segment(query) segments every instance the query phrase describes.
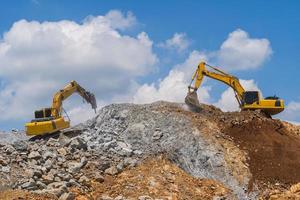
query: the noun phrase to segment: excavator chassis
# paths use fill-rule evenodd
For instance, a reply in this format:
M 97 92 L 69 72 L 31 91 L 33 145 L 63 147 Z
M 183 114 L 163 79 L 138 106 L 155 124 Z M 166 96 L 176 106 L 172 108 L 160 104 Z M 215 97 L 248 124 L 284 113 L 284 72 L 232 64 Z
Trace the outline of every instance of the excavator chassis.
M 63 117 L 61 117 L 56 119 L 43 121 L 34 121 L 25 124 L 25 127 L 27 135 L 32 136 L 42 135 L 54 133 L 56 132 L 64 129 L 70 127 L 70 123 L 69 121 L 65 121 Z

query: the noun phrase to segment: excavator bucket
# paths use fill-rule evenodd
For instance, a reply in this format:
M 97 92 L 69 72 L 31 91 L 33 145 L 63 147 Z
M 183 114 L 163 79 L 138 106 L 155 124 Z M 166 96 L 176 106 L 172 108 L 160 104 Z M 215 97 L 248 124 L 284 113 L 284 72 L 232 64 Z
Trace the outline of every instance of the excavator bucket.
M 192 91 L 191 93 L 190 90 L 187 94 L 187 96 L 185 98 L 185 102 L 188 106 L 194 110 L 199 111 L 201 106 L 200 105 L 196 91 Z
M 91 104 L 93 110 L 94 108 L 95 112 L 96 112 L 97 105 L 95 95 L 93 93 L 86 91 L 85 90 L 85 94 L 87 102 Z

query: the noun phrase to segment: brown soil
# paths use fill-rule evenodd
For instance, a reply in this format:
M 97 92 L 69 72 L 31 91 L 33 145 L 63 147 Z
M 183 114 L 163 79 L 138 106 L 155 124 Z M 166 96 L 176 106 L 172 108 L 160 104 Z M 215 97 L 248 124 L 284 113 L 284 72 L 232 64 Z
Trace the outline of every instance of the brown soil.
M 256 182 L 261 189 L 271 187 L 278 185 L 282 188 L 288 188 L 292 185 L 300 182 L 300 126 L 296 126 L 289 123 L 268 118 L 263 114 L 257 111 L 229 112 L 223 112 L 219 109 L 212 106 L 202 104 L 200 112 L 198 113 L 186 111 L 180 108 L 166 108 L 166 110 L 189 117 L 197 129 L 209 140 L 216 145 L 220 145 L 227 150 L 225 152 L 225 159 L 229 167 L 234 169 L 233 172 L 239 181 L 248 177 L 251 179 L 250 183 Z M 252 184 L 250 184 L 250 190 Z
M 280 189 L 273 189 L 265 191 L 263 195 L 258 199 L 261 200 L 299 200 L 300 198 L 300 183 L 293 185 L 288 189 L 284 190 Z
M 57 199 L 55 196 L 46 194 L 35 194 L 27 191 L 21 190 L 6 190 L 4 191 L 0 191 L 0 199 L 3 200 L 53 200 Z
M 182 200 L 199 199 L 213 199 L 214 196 L 224 196 L 231 195 L 230 190 L 226 189 L 223 185 L 213 180 L 193 178 L 182 170 L 167 160 L 162 156 L 147 160 L 137 167 L 127 170 L 116 176 L 106 176 L 103 183 L 92 182 L 93 190 L 89 195 L 83 194 L 82 196 L 76 189 L 72 190 L 77 193 L 77 199 L 84 200 L 87 195 L 95 199 L 104 195 L 107 195 L 114 198 L 120 195 L 130 199 L 136 199 L 140 196 L 147 195 L 153 198 L 174 200 L 178 199 Z
M 280 121 L 268 119 L 263 120 L 259 118 L 248 121 L 229 125 L 223 130 L 227 135 L 231 136 L 235 143 L 240 146 L 240 149 L 245 150 L 248 154 L 248 162 L 250 170 L 253 176 L 253 181 L 273 184 L 278 183 L 290 185 L 300 182 L 300 175 L 299 171 L 300 167 L 300 139 L 294 134 L 289 132 Z

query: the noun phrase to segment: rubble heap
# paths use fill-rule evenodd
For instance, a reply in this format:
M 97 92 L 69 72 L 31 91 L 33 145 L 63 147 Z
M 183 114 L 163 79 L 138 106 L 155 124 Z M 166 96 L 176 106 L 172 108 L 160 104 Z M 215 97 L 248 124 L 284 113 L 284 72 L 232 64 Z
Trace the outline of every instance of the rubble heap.
M 0 146 L 0 191 L 6 191 L 11 188 L 15 191 L 30 191 L 37 195 L 50 194 L 52 198 L 73 199 L 77 196 L 102 199 L 140 199 L 154 198 L 173 199 L 156 186 L 164 183 L 178 199 L 201 198 L 255 199 L 269 197 L 264 192 L 278 189 L 287 188 L 300 181 L 299 173 L 295 170 L 300 168 L 299 153 L 295 150 L 300 149 L 300 141 L 297 127 L 275 120 L 270 119 L 258 112 L 224 113 L 220 110 L 212 106 L 202 105 L 199 113 L 189 111 L 184 104 L 180 104 L 164 102 L 157 102 L 152 104 L 143 105 L 125 104 L 112 104 L 101 109 L 96 117 L 55 137 L 40 138 L 33 141 L 25 140 L 17 140 L 11 143 L 3 142 Z M 201 196 L 191 196 L 187 191 L 186 196 L 177 196 L 185 193 L 178 187 L 187 188 L 192 187 L 202 191 Z M 140 184 L 132 182 L 121 180 L 134 180 Z M 128 191 L 143 191 L 132 193 Z M 48 199 L 49 195 L 41 198 Z M 151 183 L 153 187 L 146 186 Z M 191 179 L 187 178 L 191 174 Z

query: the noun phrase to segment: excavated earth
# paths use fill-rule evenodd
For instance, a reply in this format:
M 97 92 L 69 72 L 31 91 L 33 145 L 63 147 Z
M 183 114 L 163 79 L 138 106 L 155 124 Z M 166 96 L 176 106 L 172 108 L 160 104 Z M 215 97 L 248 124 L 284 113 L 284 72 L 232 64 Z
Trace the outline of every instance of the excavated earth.
M 127 104 L 112 104 L 101 109 L 94 118 L 85 123 L 59 134 L 49 137 L 28 139 L 21 134 L 15 139 L 0 140 L 0 199 L 104 199 L 108 200 L 137 199 L 266 199 L 300 199 L 300 127 L 279 120 L 271 119 L 258 112 L 249 111 L 239 112 L 224 112 L 212 106 L 204 105 L 194 113 L 184 104 L 161 102 L 143 105 Z

